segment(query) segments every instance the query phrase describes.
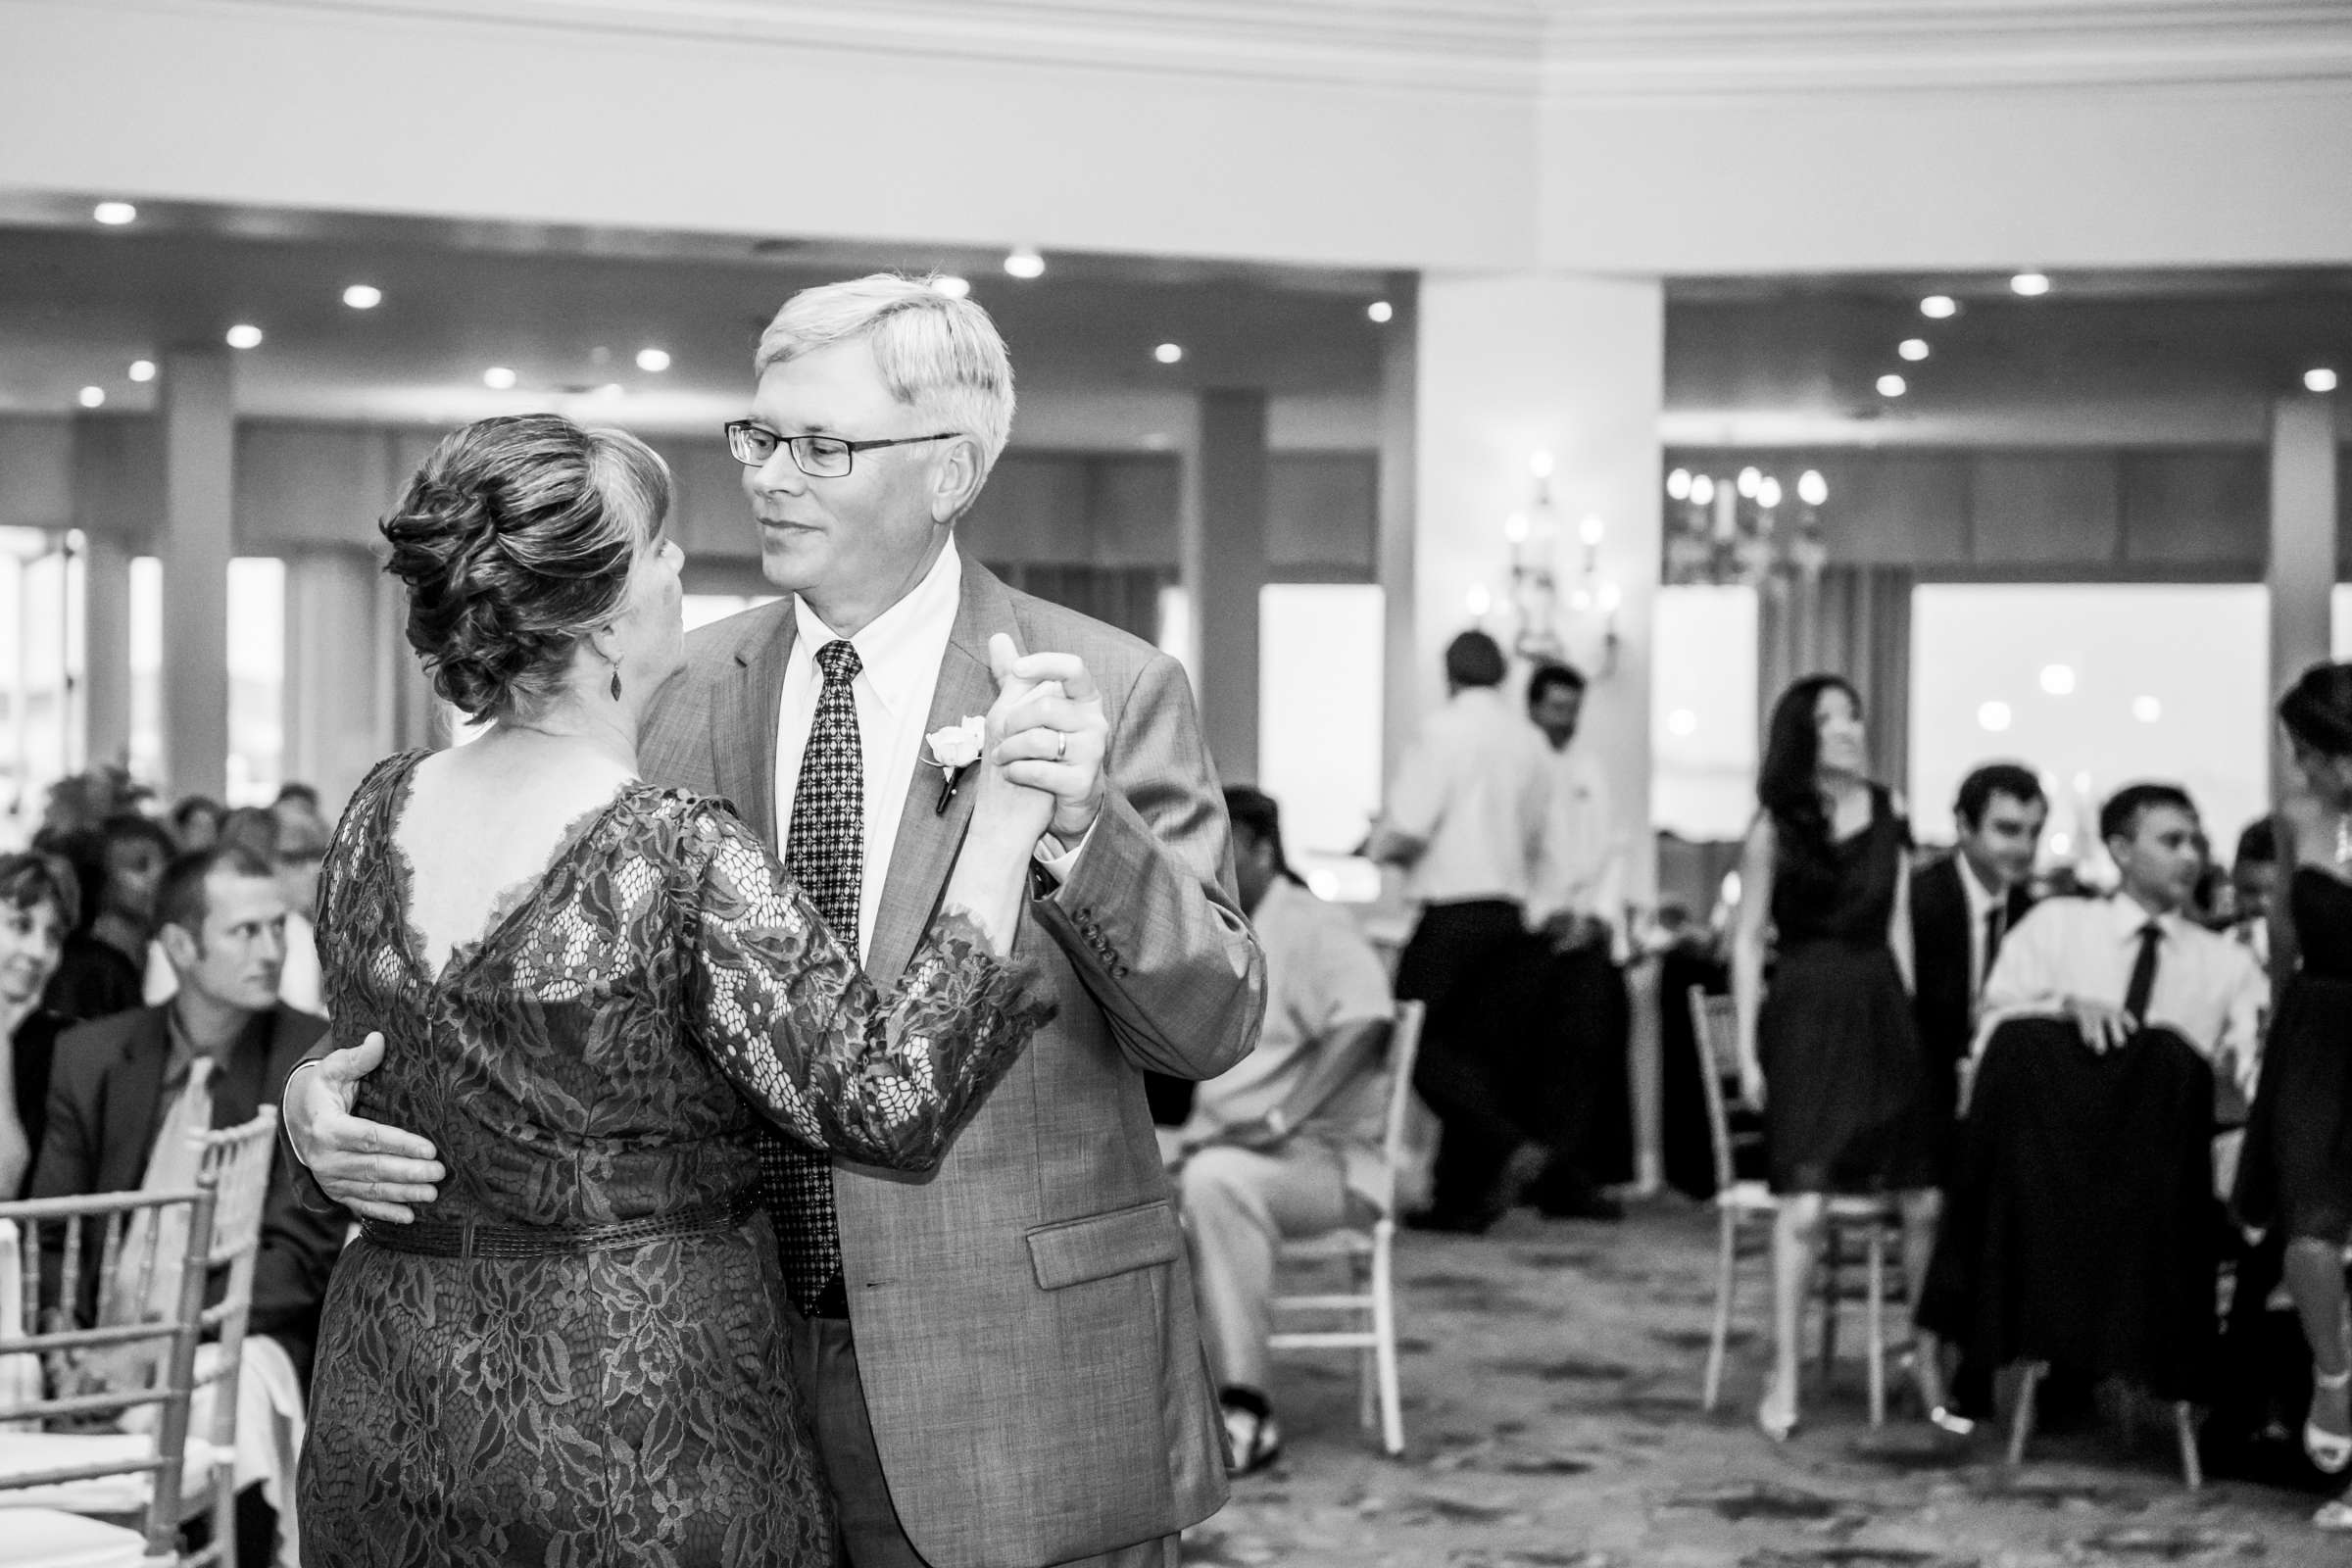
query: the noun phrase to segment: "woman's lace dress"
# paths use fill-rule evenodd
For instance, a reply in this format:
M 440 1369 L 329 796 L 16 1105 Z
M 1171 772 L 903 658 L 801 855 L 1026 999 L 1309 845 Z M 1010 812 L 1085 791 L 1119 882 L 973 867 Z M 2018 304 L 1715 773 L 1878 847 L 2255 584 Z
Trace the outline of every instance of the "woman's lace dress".
M 522 1257 L 418 1255 L 361 1237 L 340 1259 L 325 1305 L 300 1490 L 301 1547 L 307 1564 L 829 1564 L 831 1524 L 779 1320 L 783 1287 L 767 1218 L 742 1215 L 755 1176 L 752 1118 L 763 1113 L 800 1138 L 858 1160 L 910 1170 L 929 1167 L 1050 1011 L 1033 977 L 989 955 L 966 919 L 943 914 L 893 995 L 882 997 L 764 847 L 723 804 L 638 784 L 573 830 L 545 874 L 433 975 L 422 967 L 395 828 L 420 753 L 382 763 L 353 797 L 322 870 L 318 934 L 339 1042 L 383 1031 L 385 1060 L 364 1083 L 357 1112 L 430 1138 L 449 1173 L 416 1232 L 642 1229 L 672 1234 Z

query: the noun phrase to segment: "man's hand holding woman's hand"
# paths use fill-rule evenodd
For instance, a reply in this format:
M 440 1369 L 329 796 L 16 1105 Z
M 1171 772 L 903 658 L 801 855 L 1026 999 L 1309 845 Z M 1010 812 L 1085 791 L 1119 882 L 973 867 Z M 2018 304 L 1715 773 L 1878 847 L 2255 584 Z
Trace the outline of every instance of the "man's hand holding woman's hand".
M 1092 827 L 1103 802 L 1108 727 L 1100 691 L 1079 656 L 1047 652 L 1018 657 L 1009 638 L 1001 634 L 991 639 L 991 662 L 1000 686 L 1000 698 L 990 716 L 989 760 L 1003 765 L 1011 782 L 1048 793 L 1054 803 L 1049 830 L 1067 848 L 1074 849 Z
M 360 1081 L 381 1062 L 385 1045 L 382 1034 L 370 1032 L 358 1047 L 341 1049 L 296 1069 L 285 1086 L 281 1109 L 291 1147 L 328 1197 L 366 1218 L 407 1224 L 416 1218 L 411 1205 L 431 1203 L 446 1173 L 430 1142 L 408 1132 L 353 1115 Z

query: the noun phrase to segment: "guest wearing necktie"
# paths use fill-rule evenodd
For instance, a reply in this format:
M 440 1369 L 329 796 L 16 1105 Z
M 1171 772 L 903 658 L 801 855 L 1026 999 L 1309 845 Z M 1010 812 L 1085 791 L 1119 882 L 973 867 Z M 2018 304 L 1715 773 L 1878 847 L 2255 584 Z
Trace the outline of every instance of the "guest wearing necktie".
M 2215 1069 L 2250 1086 L 2258 1063 L 2260 1015 L 2268 998 L 2265 977 L 2243 946 L 2194 923 L 2182 915 L 2203 869 L 2196 811 L 2188 796 L 2175 785 L 2142 782 L 2120 790 L 2101 809 L 2100 832 L 2122 879 L 2115 896 L 2099 900 L 2053 899 L 2035 906 L 2006 938 L 1983 991 L 1978 1041 L 2002 1014 L 2061 1011 L 2075 1023 L 2085 1046 L 2098 1054 L 2120 1047 L 2144 1026 L 2170 1027 L 2215 1064 Z
M 178 982 L 172 1002 L 79 1026 L 59 1039 L 41 1146 L 29 1189 L 36 1199 L 186 1185 L 185 1133 L 240 1125 L 276 1101 L 285 1076 L 325 1030 L 325 1020 L 283 1005 L 278 998 L 287 909 L 274 865 L 244 849 L 220 847 L 177 858 L 164 873 L 154 900 L 161 941 Z M 273 1423 L 270 1388 L 284 1389 L 295 1405 L 308 1375 L 326 1280 L 340 1250 L 345 1225 L 338 1217 L 312 1213 L 298 1202 L 283 1161 L 273 1166 L 255 1271 L 238 1419 L 239 1554 L 248 1563 L 270 1562 L 284 1476 L 270 1477 L 266 1444 L 248 1454 L 246 1438 L 266 1436 Z M 82 1283 L 86 1310 L 97 1284 L 94 1273 Z
M 1932 1084 L 1949 1120 L 1956 1113 L 1958 1073 L 1968 1059 L 1984 987 L 2006 937 L 2026 915 L 2033 903 L 2028 883 L 2049 808 L 2035 773 L 2014 762 L 1996 762 L 1978 767 L 1962 782 L 1954 807 L 1958 834 L 1954 853 L 1918 869 L 1911 882 L 1911 909 L 1916 969 L 1915 1016 L 1932 1067 Z

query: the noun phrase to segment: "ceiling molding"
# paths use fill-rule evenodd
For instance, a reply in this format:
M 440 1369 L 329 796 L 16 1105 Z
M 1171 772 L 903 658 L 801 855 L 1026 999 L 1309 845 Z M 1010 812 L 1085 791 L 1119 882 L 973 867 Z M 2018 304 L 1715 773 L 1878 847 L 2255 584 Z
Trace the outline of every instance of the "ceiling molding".
M 194 0 L 200 6 L 692 38 L 820 51 L 1250 78 L 1532 97 L 1545 20 L 1536 0 Z
M 2275 85 L 2352 82 L 2352 5 L 2343 0 L 126 0 L 184 13 L 271 14 L 684 39 L 840 54 L 1117 71 L 1498 97 L 1518 101 L 1765 93 L 2202 84 Z
M 1545 87 L 1554 94 L 1579 97 L 1851 90 L 2271 83 L 2352 80 L 2352 9 L 2338 0 L 1546 0 L 1549 17 L 1544 51 Z

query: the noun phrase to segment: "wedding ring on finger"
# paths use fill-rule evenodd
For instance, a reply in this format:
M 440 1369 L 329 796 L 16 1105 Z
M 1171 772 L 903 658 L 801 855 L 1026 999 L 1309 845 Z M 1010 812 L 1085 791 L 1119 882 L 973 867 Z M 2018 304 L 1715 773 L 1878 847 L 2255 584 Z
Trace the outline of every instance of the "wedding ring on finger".
M 1066 760 L 1068 736 L 1068 732 L 1056 730 L 1055 734 L 1056 744 L 1055 760 L 1059 762 Z

